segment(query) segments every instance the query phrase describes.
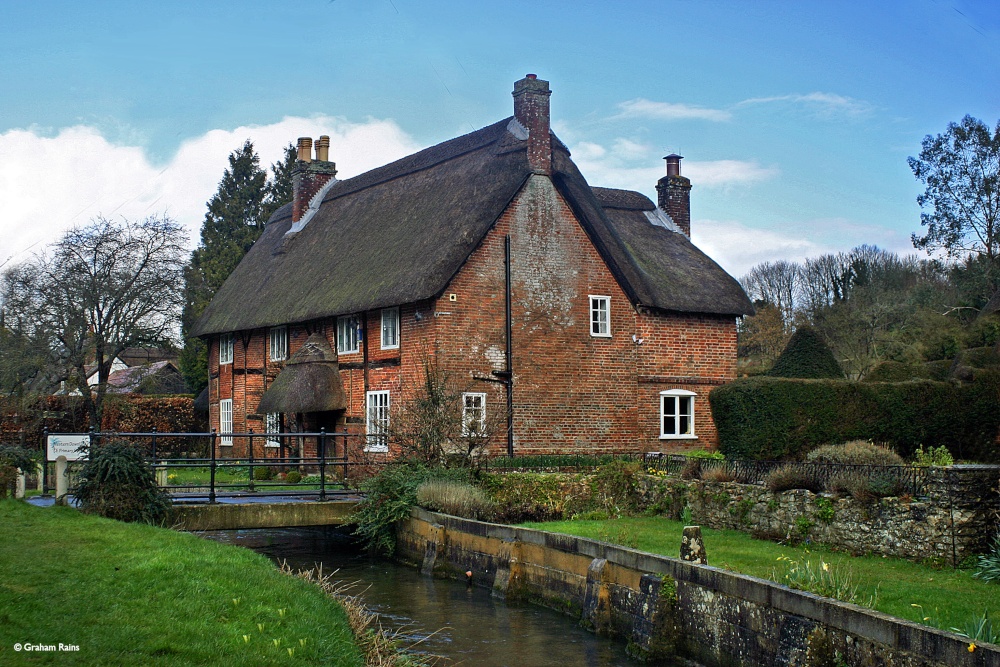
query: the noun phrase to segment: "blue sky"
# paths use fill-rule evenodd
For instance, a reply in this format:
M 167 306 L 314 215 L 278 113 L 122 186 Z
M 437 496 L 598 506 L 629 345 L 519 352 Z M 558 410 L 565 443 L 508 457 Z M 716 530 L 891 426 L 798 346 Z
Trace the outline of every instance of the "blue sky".
M 304 135 L 332 134 L 331 157 L 346 177 L 512 114 L 511 85 L 529 71 L 551 82 L 553 126 L 593 185 L 632 188 L 653 196 L 668 151 L 684 154 L 683 172 L 692 179 L 693 239 L 737 277 L 759 261 L 802 258 L 868 243 L 910 253 L 909 233 L 919 231 L 918 186 L 905 161 L 919 152 L 920 139 L 969 113 L 994 126 L 1000 116 L 1000 3 L 935 0 L 896 2 L 474 2 L 398 0 L 298 0 L 294 2 L 7 2 L 0 20 L 0 202 L 0 261 L 16 261 L 94 215 L 138 217 L 166 212 L 188 227 L 193 241 L 231 150 L 253 138 L 265 165 L 278 159 L 282 146 Z

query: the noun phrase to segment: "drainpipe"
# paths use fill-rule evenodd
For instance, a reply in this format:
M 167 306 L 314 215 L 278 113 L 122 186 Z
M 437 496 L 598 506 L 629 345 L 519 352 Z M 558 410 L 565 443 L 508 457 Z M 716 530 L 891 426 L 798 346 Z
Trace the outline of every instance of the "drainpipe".
M 506 349 L 505 351 L 506 367 L 505 371 L 506 377 L 507 423 L 507 452 L 509 458 L 514 456 L 513 405 L 512 340 L 512 313 L 511 300 L 512 296 L 511 281 L 511 240 L 508 233 L 505 237 L 505 328 Z

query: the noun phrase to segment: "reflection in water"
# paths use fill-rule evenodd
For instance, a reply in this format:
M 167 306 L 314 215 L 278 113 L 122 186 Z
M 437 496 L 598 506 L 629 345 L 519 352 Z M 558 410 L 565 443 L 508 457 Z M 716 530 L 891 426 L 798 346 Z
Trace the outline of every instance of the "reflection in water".
M 203 534 L 212 539 L 253 549 L 279 562 L 285 560 L 293 569 L 308 568 L 322 562 L 324 572 L 338 571 L 336 578 L 349 582 L 358 582 L 354 592 L 361 593 L 369 607 L 380 614 L 384 628 L 399 631 L 403 645 L 417 645 L 417 651 L 448 657 L 455 664 L 489 667 L 533 667 L 560 666 L 608 667 L 640 664 L 627 657 L 622 644 L 598 637 L 579 627 L 574 619 L 546 609 L 524 604 L 506 604 L 492 598 L 489 589 L 467 586 L 463 583 L 421 576 L 415 569 L 380 560 L 373 561 L 351 544 L 346 535 L 334 529 L 313 528 L 231 531 L 209 531 Z

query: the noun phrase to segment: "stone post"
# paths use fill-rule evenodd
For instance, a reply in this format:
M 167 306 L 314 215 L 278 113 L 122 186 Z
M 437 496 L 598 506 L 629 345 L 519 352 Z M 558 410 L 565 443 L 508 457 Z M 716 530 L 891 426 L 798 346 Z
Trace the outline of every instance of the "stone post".
M 41 463 L 37 463 L 37 491 L 41 494 L 45 491 L 44 486 L 45 466 Z
M 680 559 L 686 561 L 700 564 L 707 565 L 707 556 L 700 528 L 700 526 L 686 526 L 683 530 L 682 540 L 680 550 Z
M 15 494 L 15 498 L 24 498 L 26 489 L 26 477 L 24 472 L 18 469 L 16 480 Z
M 68 493 L 67 458 L 64 456 L 59 456 L 56 460 L 55 480 L 56 484 L 56 504 L 64 506 L 67 502 L 66 497 Z

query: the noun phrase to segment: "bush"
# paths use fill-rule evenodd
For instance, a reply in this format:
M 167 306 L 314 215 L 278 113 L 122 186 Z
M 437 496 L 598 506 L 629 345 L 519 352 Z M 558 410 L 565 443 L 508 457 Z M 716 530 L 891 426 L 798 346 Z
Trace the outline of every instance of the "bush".
M 830 349 L 816 331 L 809 327 L 800 327 L 792 336 L 772 368 L 768 375 L 774 377 L 822 379 L 839 379 L 844 377 L 843 371 Z
M 826 485 L 827 491 L 839 496 L 849 496 L 860 502 L 871 502 L 884 497 L 897 497 L 904 494 L 907 489 L 905 483 L 896 475 L 858 470 L 856 471 L 836 473 L 830 477 Z
M 16 483 L 18 469 L 27 474 L 33 473 L 36 467 L 40 452 L 31 451 L 17 446 L 0 446 L 0 499 L 13 494 Z
M 487 519 L 493 511 L 493 504 L 483 490 L 468 483 L 437 479 L 432 479 L 422 483 L 416 490 L 416 500 L 419 505 L 428 509 L 456 516 L 472 519 Z
M 416 490 L 424 482 L 430 479 L 448 479 L 456 481 L 470 481 L 470 470 L 466 468 L 449 469 L 438 467 L 431 468 L 421 463 L 404 462 L 388 465 L 377 474 L 361 484 L 361 489 L 367 493 L 365 499 L 359 503 L 350 521 L 357 525 L 355 532 L 372 552 L 391 556 L 395 548 L 394 523 L 409 516 L 410 510 L 416 503 Z
M 511 472 L 502 474 L 485 474 L 480 482 L 487 491 L 495 507 L 492 520 L 503 523 L 520 523 L 526 521 L 544 521 L 555 520 L 593 509 L 589 487 L 579 483 L 567 482 L 564 476 L 529 472 Z
M 285 480 L 289 484 L 297 484 L 301 481 L 302 477 L 301 473 L 295 470 L 287 472 Z
M 914 453 L 914 459 L 912 465 L 916 467 L 946 467 L 954 464 L 954 459 L 951 454 L 945 446 L 941 446 L 936 448 L 932 447 L 928 448 L 926 452 L 921 444 Z
M 1000 449 L 993 444 L 1000 429 L 1000 412 L 997 408 L 1000 391 L 1000 371 L 977 371 L 972 382 L 960 385 L 927 381 L 896 383 L 867 383 L 846 381 L 767 378 L 740 379 L 714 389 L 709 396 L 712 413 L 719 435 L 720 449 L 727 457 L 770 460 L 800 459 L 809 451 L 824 444 L 862 439 L 885 443 L 902 456 L 911 457 L 919 445 L 939 446 L 947 443 L 955 458 L 983 462 L 1000 462 Z
M 617 517 L 634 514 L 638 509 L 641 500 L 638 488 L 638 476 L 642 468 L 640 462 L 630 461 L 615 461 L 597 469 L 590 482 L 593 498 L 610 516 Z
M 824 445 L 809 452 L 805 459 L 810 462 L 856 465 L 904 465 L 903 459 L 889 448 L 877 445 L 865 440 L 855 440 L 838 445 Z
M 696 459 L 691 459 L 686 461 L 681 471 L 680 475 L 682 479 L 700 479 L 702 474 L 702 465 L 700 460 Z
M 769 473 L 765 480 L 765 486 L 773 493 L 780 493 L 784 491 L 796 489 L 807 489 L 815 493 L 821 492 L 824 486 L 814 473 L 799 465 L 789 464 L 778 468 Z
M 707 482 L 723 483 L 732 481 L 736 478 L 725 468 L 721 467 L 705 470 L 701 475 L 701 479 Z
M 272 480 L 276 477 L 276 472 L 275 468 L 269 466 L 265 467 L 254 467 L 253 477 L 255 481 L 267 481 Z
M 152 469 L 139 449 L 125 441 L 113 441 L 94 447 L 80 474 L 80 481 L 75 493 L 82 511 L 122 521 L 161 524 L 168 514 L 171 504 L 169 496 L 157 485 Z
M 990 548 L 990 551 L 986 554 L 979 556 L 977 564 L 976 571 L 973 576 L 982 580 L 1000 583 L 1000 529 L 998 529 Z

